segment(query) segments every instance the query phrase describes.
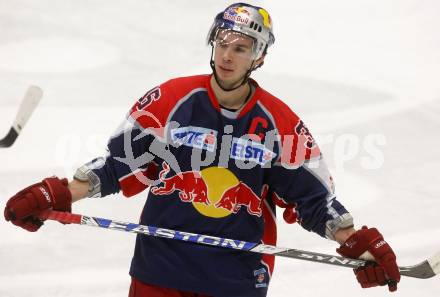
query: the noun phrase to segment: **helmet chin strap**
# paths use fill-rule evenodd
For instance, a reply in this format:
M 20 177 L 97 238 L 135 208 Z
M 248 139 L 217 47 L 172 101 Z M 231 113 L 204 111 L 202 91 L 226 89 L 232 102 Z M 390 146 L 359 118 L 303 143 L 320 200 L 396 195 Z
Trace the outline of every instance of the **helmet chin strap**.
M 210 63 L 211 69 L 212 69 L 215 80 L 216 81 L 218 85 L 223 91 L 228 92 L 235 90 L 239 88 L 248 82 L 248 80 L 253 70 L 257 69 L 259 67 L 254 68 L 254 65 L 255 61 L 254 59 L 251 66 L 249 69 L 244 76 L 243 75 L 242 81 L 238 86 L 230 88 L 225 88 L 221 83 L 218 78 L 217 73 L 215 68 L 215 64 L 213 58 L 214 47 L 212 46 Z

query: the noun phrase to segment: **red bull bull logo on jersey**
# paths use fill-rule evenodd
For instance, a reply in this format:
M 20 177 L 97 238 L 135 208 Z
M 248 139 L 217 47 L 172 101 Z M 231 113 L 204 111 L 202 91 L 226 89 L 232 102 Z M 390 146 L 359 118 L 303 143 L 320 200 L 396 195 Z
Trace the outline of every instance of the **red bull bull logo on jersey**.
M 168 195 L 177 191 L 180 199 L 184 202 L 195 202 L 199 203 L 210 204 L 207 194 L 207 187 L 204 181 L 199 172 L 187 171 L 189 172 L 181 172 L 169 178 L 165 177 L 170 170 L 169 165 L 165 162 L 163 162 L 163 170 L 160 172 L 159 177 L 163 184 L 163 187 L 153 187 L 151 190 L 152 193 L 156 195 Z
M 236 214 L 242 210 L 246 211 L 249 215 L 262 216 L 262 197 L 264 198 L 267 193 L 267 186 L 264 186 L 260 194 L 255 193 L 248 185 L 238 180 L 236 176 L 228 169 L 219 167 L 212 167 L 206 168 L 200 171 L 192 171 L 182 172 L 168 178 L 167 175 L 170 171 L 169 165 L 164 161 L 162 170 L 159 175 L 162 185 L 151 189 L 151 193 L 159 196 L 172 194 L 178 191 L 178 196 L 181 201 L 187 203 L 192 203 L 195 209 L 200 213 L 205 216 L 216 218 L 221 218 L 232 214 Z
M 261 217 L 262 213 L 261 204 L 261 199 L 258 195 L 254 193 L 252 189 L 244 183 L 240 181 L 238 184 L 226 190 L 221 197 L 220 201 L 215 204 L 216 207 L 226 209 L 234 213 L 238 212 L 242 206 L 247 208 L 248 213 L 257 216 Z M 264 192 L 267 190 L 266 185 L 263 190 Z

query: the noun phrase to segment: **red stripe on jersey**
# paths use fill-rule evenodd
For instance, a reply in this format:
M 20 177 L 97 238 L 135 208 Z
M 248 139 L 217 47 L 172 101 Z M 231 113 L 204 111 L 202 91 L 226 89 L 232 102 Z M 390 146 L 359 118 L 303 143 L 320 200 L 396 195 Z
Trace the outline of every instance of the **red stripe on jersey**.
M 142 128 L 154 130 L 155 134 L 163 137 L 163 129 L 169 116 L 180 100 L 181 100 L 193 90 L 199 88 L 206 88 L 209 83 L 209 75 L 199 75 L 197 76 L 183 77 L 170 80 L 164 83 L 150 91 L 138 100 L 131 109 L 130 115 Z M 155 96 L 148 100 L 148 95 Z M 153 91 L 158 89 L 158 93 Z
M 158 177 L 158 166 L 154 163 L 150 163 L 147 169 L 137 171 L 128 175 L 124 177 L 119 180 L 119 184 L 124 196 L 126 197 L 130 197 L 139 193 L 146 189 L 149 185 L 149 181 L 155 181 Z
M 220 106 L 218 100 L 217 100 L 214 92 L 210 83 L 210 80 L 212 76 L 211 74 L 209 77 L 209 79 L 206 84 L 206 86 L 208 91 L 208 95 L 210 99 L 211 103 L 215 109 L 219 112 L 220 112 Z
M 276 192 L 273 192 L 272 198 L 275 204 L 280 207 L 285 208 L 289 206 L 284 199 L 279 196 Z
M 270 207 L 266 199 L 271 199 L 268 197 L 263 200 L 262 207 L 262 213 L 264 221 L 264 231 L 262 239 L 263 244 L 276 245 L 277 239 L 277 227 L 275 217 L 273 211 Z M 270 275 L 272 275 L 274 269 L 275 261 L 275 256 L 266 254 L 262 256 L 262 261 L 269 266 Z
M 296 210 L 297 205 L 296 203 L 290 204 L 289 204 L 275 192 L 273 192 L 272 197 L 272 199 L 276 205 L 282 208 L 284 208 L 283 217 L 286 222 L 290 224 L 296 223 L 298 218 L 298 214 Z
M 260 97 L 261 96 L 260 91 L 261 93 L 261 89 L 256 81 L 250 78 L 249 79 L 250 83 L 256 87 L 254 94 L 252 96 L 241 111 L 240 112 L 237 118 L 239 118 L 246 114 L 248 112 L 253 108 Z M 210 81 L 213 75 L 211 74 L 206 82 L 206 87 L 208 91 L 208 95 L 212 104 L 216 110 L 220 112 L 220 106 L 210 83 Z

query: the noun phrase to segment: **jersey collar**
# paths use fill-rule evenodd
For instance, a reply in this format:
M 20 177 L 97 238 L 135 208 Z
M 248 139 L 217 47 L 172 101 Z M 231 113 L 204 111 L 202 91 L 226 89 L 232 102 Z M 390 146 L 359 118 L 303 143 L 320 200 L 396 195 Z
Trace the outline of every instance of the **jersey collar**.
M 239 118 L 246 114 L 248 112 L 254 107 L 257 102 L 259 97 L 262 90 L 256 81 L 251 78 L 249 78 L 249 82 L 255 86 L 255 91 L 254 93 L 238 114 L 237 118 Z M 221 109 L 210 82 L 213 75 L 213 74 L 209 75 L 208 75 L 205 83 L 209 98 L 214 108 L 220 113 L 221 113 Z

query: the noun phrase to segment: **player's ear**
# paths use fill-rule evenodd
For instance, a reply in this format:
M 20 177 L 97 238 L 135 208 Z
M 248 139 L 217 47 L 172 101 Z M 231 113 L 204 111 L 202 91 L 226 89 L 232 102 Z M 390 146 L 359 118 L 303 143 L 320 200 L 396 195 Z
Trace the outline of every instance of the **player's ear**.
M 254 64 L 255 64 L 254 69 L 260 68 L 264 63 L 265 55 L 266 54 L 262 55 L 259 59 L 256 60 Z

